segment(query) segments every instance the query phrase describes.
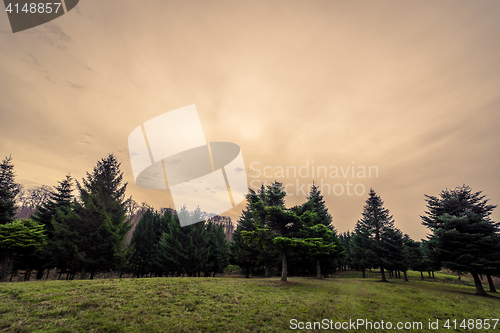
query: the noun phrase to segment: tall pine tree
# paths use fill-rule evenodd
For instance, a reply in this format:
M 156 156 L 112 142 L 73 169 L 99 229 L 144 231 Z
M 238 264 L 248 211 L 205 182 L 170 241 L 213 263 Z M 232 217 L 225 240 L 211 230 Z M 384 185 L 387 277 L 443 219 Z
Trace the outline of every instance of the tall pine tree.
M 36 210 L 32 216 L 32 219 L 43 225 L 44 227 L 48 243 L 47 245 L 37 258 L 37 266 L 38 270 L 37 279 L 42 277 L 44 269 L 49 269 L 55 267 L 57 255 L 53 242 L 54 238 L 54 230 L 53 219 L 57 218 L 58 211 L 59 209 L 59 213 L 66 214 L 71 208 L 71 204 L 74 198 L 72 194 L 73 188 L 73 181 L 70 175 L 67 175 L 66 178 L 59 182 L 55 188 L 49 191 L 48 200 L 44 201 L 41 205 L 37 206 Z
M 9 156 L 2 161 L 0 165 L 0 225 L 9 223 L 13 222 L 16 217 L 16 207 L 15 198 L 19 191 L 19 185 L 15 182 L 15 178 L 14 167 L 12 162 L 12 158 Z
M 111 154 L 100 160 L 94 168 L 92 173 L 87 173 L 87 177 L 83 179 L 82 183 L 77 182 L 79 200 L 73 202 L 73 209 L 69 214 L 61 218 L 61 222 L 55 224 L 57 237 L 60 244 L 66 244 L 74 265 L 78 264 L 84 273 L 89 272 L 91 280 L 96 272 L 113 270 L 122 268 L 126 253 L 125 238 L 130 227 L 126 214 L 127 202 L 125 198 L 126 183 L 122 184 L 123 174 L 120 170 L 120 164 L 114 155 Z
M 387 282 L 385 274 L 385 266 L 388 261 L 389 253 L 385 243 L 389 236 L 387 233 L 390 230 L 394 230 L 394 221 L 392 217 L 389 213 L 389 210 L 383 207 L 383 202 L 373 189 L 370 189 L 369 196 L 363 208 L 362 217 L 357 223 L 355 229 L 356 238 L 361 237 L 360 242 L 365 249 L 367 255 L 372 261 L 372 267 L 379 267 L 381 273 L 382 281 Z
M 429 228 L 432 233 L 429 240 L 437 258 L 443 266 L 458 272 L 469 272 L 473 276 L 477 295 L 487 295 L 479 278 L 479 274 L 491 274 L 497 272 L 500 265 L 500 245 L 499 241 L 500 225 L 490 219 L 491 212 L 498 206 L 488 204 L 488 199 L 480 192 L 473 192 L 469 186 L 464 185 L 451 190 L 442 190 L 438 197 L 426 195 L 427 210 L 422 218 L 422 224 Z

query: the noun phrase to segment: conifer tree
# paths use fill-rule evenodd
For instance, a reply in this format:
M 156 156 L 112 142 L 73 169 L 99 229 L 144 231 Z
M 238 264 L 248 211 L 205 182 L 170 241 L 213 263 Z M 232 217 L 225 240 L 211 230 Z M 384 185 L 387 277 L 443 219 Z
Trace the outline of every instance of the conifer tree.
M 488 204 L 488 199 L 480 192 L 473 192 L 469 186 L 463 185 L 452 190 L 446 189 L 440 192 L 439 197 L 426 195 L 427 210 L 422 218 L 422 224 L 429 228 L 432 233 L 429 240 L 432 244 L 436 256 L 443 266 L 455 271 L 472 273 L 478 295 L 487 295 L 479 278 L 479 274 L 490 274 L 498 271 L 500 265 L 499 232 L 499 224 L 490 220 L 491 213 L 496 206 Z
M 49 269 L 55 266 L 55 248 L 53 243 L 54 237 L 54 230 L 53 221 L 57 216 L 57 211 L 59 210 L 64 214 L 68 212 L 71 208 L 71 203 L 73 200 L 72 190 L 73 192 L 73 180 L 68 174 L 65 179 L 58 182 L 60 183 L 48 192 L 48 200 L 44 201 L 41 205 L 37 206 L 36 210 L 32 216 L 32 219 L 43 225 L 47 239 L 48 244 L 36 259 L 38 272 L 37 279 L 42 277 L 44 269 Z
M 37 251 L 41 250 L 46 243 L 46 238 L 42 225 L 30 219 L 20 219 L 12 222 L 0 225 L 0 280 L 3 279 L 7 272 L 10 262 L 16 255 L 21 256 L 28 255 Z
M 353 268 L 358 269 L 362 271 L 362 277 L 366 279 L 366 269 L 371 269 L 376 259 L 373 252 L 374 247 L 373 244 L 374 240 L 370 236 L 368 229 L 363 229 L 361 225 L 357 224 L 354 231 L 351 235 L 350 242 L 350 249 L 351 261 Z
M 298 214 L 302 222 L 303 233 L 302 237 L 307 240 L 310 247 L 308 250 L 315 262 L 317 278 L 321 277 L 321 265 L 326 269 L 335 269 L 338 264 L 338 259 L 345 255 L 345 249 L 337 235 L 336 231 L 332 223 L 333 220 L 326 207 L 326 204 L 318 186 L 313 183 L 306 201 L 298 210 Z
M 2 161 L 0 165 L 0 225 L 10 223 L 14 221 L 16 217 L 16 207 L 15 198 L 20 190 L 19 185 L 15 182 L 15 178 L 14 167 L 12 162 L 12 158 L 9 156 Z
M 224 268 L 227 267 L 229 258 L 229 245 L 226 239 L 223 226 L 221 225 L 215 225 L 210 222 L 206 222 L 205 227 L 207 231 L 207 245 L 210 250 L 208 256 L 207 261 L 204 268 L 204 276 L 209 276 L 211 271 L 215 275 L 223 272 Z
M 157 235 L 160 236 L 156 229 L 155 224 L 158 224 L 159 216 L 154 212 L 148 209 L 138 222 L 131 239 L 131 243 L 132 251 L 130 259 L 129 258 L 134 273 L 138 278 L 149 274 L 153 269 L 156 252 Z
M 373 260 L 372 267 L 379 267 L 382 277 L 382 281 L 387 282 L 385 274 L 385 267 L 388 257 L 388 252 L 387 248 L 384 244 L 388 230 L 394 230 L 394 221 L 392 217 L 389 213 L 389 210 L 383 207 L 383 202 L 373 189 L 370 189 L 369 196 L 363 208 L 362 217 L 357 223 L 355 229 L 356 237 L 361 237 L 361 243 L 363 243 L 359 249 L 364 247 L 368 257 Z
M 253 190 L 249 188 L 249 192 L 246 196 L 247 203 L 245 208 L 242 212 L 240 217 L 237 222 L 237 226 L 233 236 L 233 240 L 230 246 L 230 251 L 231 255 L 230 259 L 231 263 L 240 266 L 244 270 L 246 277 L 249 277 L 251 272 L 252 268 L 256 266 L 258 262 L 258 257 L 260 253 L 255 246 L 244 241 L 242 234 L 242 232 L 251 232 L 256 231 L 254 214 L 257 214 L 254 210 L 256 204 L 261 197 Z
M 185 240 L 185 236 L 181 229 L 180 223 L 177 215 L 170 211 L 166 211 L 163 216 L 164 226 L 164 230 L 160 237 L 160 239 L 156 261 L 166 274 L 168 276 L 169 273 L 179 276 L 183 273 L 182 263 L 188 260 L 189 258 L 183 247 Z
M 96 272 L 122 268 L 126 252 L 125 238 L 130 226 L 126 216 L 127 202 L 125 198 L 126 183 L 122 184 L 123 174 L 120 170 L 120 164 L 112 153 L 108 156 L 98 161 L 92 173 L 88 173 L 81 183 L 77 181 L 79 200 L 73 202 L 71 212 L 64 216 L 60 216 L 61 221 L 54 225 L 60 248 L 66 243 L 69 258 L 71 258 L 71 266 L 89 272 L 91 280 Z

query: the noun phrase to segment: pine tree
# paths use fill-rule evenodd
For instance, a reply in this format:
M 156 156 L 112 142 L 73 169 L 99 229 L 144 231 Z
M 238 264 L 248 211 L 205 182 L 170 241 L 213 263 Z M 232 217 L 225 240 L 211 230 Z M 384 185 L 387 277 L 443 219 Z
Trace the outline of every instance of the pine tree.
M 374 241 L 370 234 L 368 229 L 364 229 L 361 224 L 357 224 L 353 233 L 351 234 L 350 245 L 351 262 L 354 268 L 362 271 L 362 277 L 366 279 L 366 269 L 370 269 L 373 267 L 373 263 L 376 262 L 376 258 L 373 252 L 375 246 L 373 245 Z
M 177 213 L 174 219 L 169 222 L 163 235 L 160 241 L 157 259 L 160 265 L 166 270 L 171 272 L 176 271 L 178 275 L 185 273 L 191 276 L 196 276 L 210 268 L 211 264 L 209 261 L 209 257 L 214 250 L 209 242 L 210 237 L 207 231 L 204 221 L 181 227 L 179 223 L 179 215 L 184 220 L 200 221 L 204 215 L 199 208 L 189 213 L 184 206 Z
M 152 271 L 156 254 L 157 232 L 155 225 L 160 218 L 158 215 L 150 210 L 148 210 L 142 217 L 137 224 L 131 239 L 132 254 L 130 260 L 134 272 L 137 277 L 142 277 L 148 274 Z
M 423 271 L 427 270 L 429 266 L 426 260 L 424 254 L 424 250 L 425 252 L 424 246 L 421 242 L 417 242 L 412 240 L 407 240 L 405 250 L 407 258 L 408 258 L 409 266 L 412 270 L 420 272 L 422 281 L 424 280 Z
M 42 225 L 30 219 L 23 219 L 19 220 L 15 220 L 12 222 L 0 225 L 0 280 L 3 279 L 7 272 L 10 262 L 16 255 L 21 256 L 28 255 L 42 249 L 46 244 L 46 238 Z
M 480 192 L 473 192 L 469 186 L 464 185 L 451 190 L 442 190 L 438 197 L 426 195 L 427 210 L 422 218 L 422 224 L 429 228 L 432 233 L 429 240 L 437 258 L 443 266 L 455 271 L 472 273 L 475 283 L 477 295 L 487 295 L 479 278 L 479 274 L 490 274 L 498 271 L 500 264 L 499 234 L 500 228 L 498 223 L 491 221 L 490 217 L 491 213 L 496 206 L 488 204 L 488 200 Z
M 166 273 L 167 277 L 169 273 L 179 276 L 183 273 L 182 263 L 189 259 L 188 256 L 183 247 L 184 240 L 185 236 L 181 229 L 177 214 L 170 211 L 166 211 L 163 217 L 164 229 L 160 237 L 157 255 L 156 258 L 156 262 L 163 270 Z
M 387 230 L 383 239 L 383 245 L 385 249 L 387 254 L 386 261 L 386 268 L 392 273 L 396 274 L 401 271 L 404 273 L 405 281 L 408 281 L 406 272 L 407 272 L 409 263 L 408 262 L 405 250 L 405 240 L 409 239 L 409 235 L 404 235 L 398 228 L 394 228 Z
M 349 231 L 339 234 L 339 239 L 345 251 L 345 256 L 339 259 L 340 266 L 342 271 L 343 270 L 352 269 L 352 260 L 351 247 L 352 235 Z
M 16 217 L 16 207 L 15 198 L 20 190 L 19 185 L 15 183 L 15 178 L 14 167 L 12 162 L 12 158 L 9 156 L 4 159 L 0 165 L 0 225 L 1 225 L 13 222 Z
M 338 264 L 338 259 L 345 254 L 345 250 L 337 235 L 335 228 L 333 227 L 332 220 L 318 186 L 313 183 L 306 202 L 295 210 L 301 221 L 302 229 L 302 233 L 301 237 L 306 241 L 309 255 L 302 256 L 304 261 L 311 261 L 311 256 L 316 266 L 316 272 L 317 278 L 321 278 L 321 267 L 323 266 L 326 272 L 329 269 L 335 269 Z
M 329 213 L 325 203 L 324 198 L 318 186 L 313 182 L 309 194 L 308 194 L 306 203 L 303 205 L 306 210 L 310 210 L 318 215 L 317 222 L 318 223 L 328 226 L 332 226 L 333 221 L 332 217 Z
M 214 276 L 223 272 L 224 268 L 226 268 L 228 264 L 229 256 L 229 245 L 226 239 L 223 226 L 221 225 L 215 225 L 208 221 L 205 225 L 207 232 L 207 245 L 210 250 L 208 255 L 207 262 L 204 268 L 204 276 L 209 276 L 210 272 L 213 272 Z
M 384 240 L 386 239 L 388 230 L 394 230 L 394 221 L 392 217 L 389 213 L 389 210 L 383 207 L 383 202 L 373 189 L 370 189 L 369 196 L 363 208 L 362 219 L 358 220 L 355 229 L 356 237 L 361 237 L 362 248 L 364 247 L 368 257 L 373 260 L 372 267 L 380 267 L 382 281 L 387 282 L 385 274 L 385 265 L 387 261 L 388 251 L 384 244 Z
M 44 201 L 41 205 L 37 206 L 36 210 L 32 216 L 32 219 L 44 225 L 47 234 L 49 238 L 53 232 L 52 219 L 56 214 L 56 209 L 70 209 L 73 198 L 72 192 L 73 190 L 73 181 L 70 175 L 67 175 L 65 179 L 58 182 L 58 185 L 54 187 L 54 189 L 49 191 L 48 200 Z
M 87 177 L 83 179 L 81 183 L 77 181 L 77 185 L 79 193 L 79 200 L 73 202 L 72 212 L 65 216 L 61 216 L 61 222 L 54 224 L 59 241 L 59 248 L 66 243 L 72 259 L 71 267 L 75 267 L 78 262 L 84 272 L 90 272 L 90 278 L 93 279 L 95 273 L 101 271 L 108 271 L 112 269 L 121 269 L 126 252 L 125 238 L 130 227 L 126 214 L 127 204 L 125 197 L 126 183 L 122 184 L 123 174 L 120 170 L 120 164 L 114 155 L 110 154 L 98 162 L 91 173 L 87 173 Z
M 72 190 L 73 192 L 73 180 L 68 174 L 65 179 L 59 182 L 59 183 L 56 187 L 48 192 L 48 200 L 42 202 L 42 204 L 36 207 L 36 210 L 32 216 L 32 219 L 43 225 L 47 238 L 48 243 L 43 252 L 35 258 L 37 264 L 36 266 L 38 270 L 37 279 L 42 277 L 44 269 L 49 269 L 55 266 L 55 248 L 53 243 L 54 233 L 53 219 L 57 217 L 57 211 L 59 210 L 65 213 L 71 209 L 71 203 L 73 200 Z
M 256 230 L 255 224 L 254 211 L 255 206 L 261 197 L 253 190 L 249 188 L 249 192 L 246 196 L 247 203 L 245 208 L 242 212 L 240 217 L 237 222 L 237 226 L 233 235 L 233 239 L 230 248 L 230 261 L 232 264 L 240 266 L 244 270 L 246 278 L 250 276 L 253 267 L 257 266 L 258 262 L 258 257 L 260 253 L 255 246 L 247 243 L 242 236 L 242 232 L 252 232 Z M 266 270 L 266 276 L 269 274 Z
M 285 200 L 286 194 L 281 183 L 275 182 L 262 189 L 250 204 L 251 213 L 252 231 L 242 231 L 241 234 L 245 243 L 258 249 L 260 253 L 278 254 L 281 258 L 282 263 L 281 268 L 281 281 L 287 282 L 288 270 L 288 258 L 293 252 L 293 248 L 304 248 L 306 245 L 303 239 L 300 238 L 303 233 L 301 229 L 301 222 L 296 213 L 296 209 L 287 209 L 285 206 Z

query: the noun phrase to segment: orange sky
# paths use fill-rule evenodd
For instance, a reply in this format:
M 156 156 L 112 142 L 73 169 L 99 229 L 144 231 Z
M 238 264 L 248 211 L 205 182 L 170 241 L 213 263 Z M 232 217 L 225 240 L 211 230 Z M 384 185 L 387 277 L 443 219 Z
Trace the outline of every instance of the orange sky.
M 232 141 L 241 146 L 250 182 L 258 172 L 250 170 L 252 164 L 262 169 L 268 165 L 267 174 L 276 178 L 279 168 L 308 166 L 341 167 L 377 166 L 378 177 L 365 178 L 351 177 L 287 177 L 279 179 L 294 193 L 314 180 L 334 185 L 361 184 L 366 188 L 365 195 L 324 195 L 338 231 L 353 230 L 371 186 L 382 197 L 400 229 L 416 239 L 424 238 L 427 231 L 419 222 L 425 209 L 424 194 L 437 195 L 440 190 L 466 184 L 485 193 L 494 205 L 500 203 L 499 156 L 500 130 L 500 2 L 494 1 L 271 1 L 175 1 L 85 0 L 69 13 L 47 24 L 12 35 L 5 12 L 0 15 L 0 158 L 12 154 L 18 181 L 27 186 L 54 185 L 68 173 L 79 180 L 106 154 L 114 152 L 122 163 L 129 194 L 138 202 L 145 201 L 157 207 L 172 205 L 170 198 L 162 191 L 141 189 L 135 185 L 128 156 L 127 137 L 133 129 L 156 115 L 195 103 L 208 141 Z M 304 195 L 289 196 L 288 205 L 304 202 Z M 243 207 L 243 203 L 228 213 L 235 219 Z

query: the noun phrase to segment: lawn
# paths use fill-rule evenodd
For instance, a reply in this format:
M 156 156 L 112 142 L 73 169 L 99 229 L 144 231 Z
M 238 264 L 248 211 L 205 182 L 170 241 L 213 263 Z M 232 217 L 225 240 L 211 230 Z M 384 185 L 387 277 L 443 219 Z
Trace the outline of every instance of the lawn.
M 458 324 L 464 319 L 500 318 L 500 296 L 482 297 L 474 295 L 475 287 L 438 282 L 418 281 L 419 273 L 409 283 L 394 279 L 389 283 L 381 283 L 375 278 L 360 279 L 350 273 L 321 280 L 310 278 L 290 278 L 288 284 L 281 283 L 278 278 L 161 278 L 58 281 L 38 281 L 22 283 L 0 283 L 0 332 L 229 332 L 277 332 L 290 331 L 290 319 L 305 322 L 321 321 L 325 319 L 335 322 L 364 319 L 376 322 L 423 322 L 423 329 L 410 332 L 450 332 L 463 331 L 500 332 L 500 323 L 494 329 L 441 329 L 446 319 L 456 319 Z M 352 332 L 408 332 L 408 330 L 365 329 L 361 328 Z M 439 320 L 440 330 L 427 329 L 429 321 Z

